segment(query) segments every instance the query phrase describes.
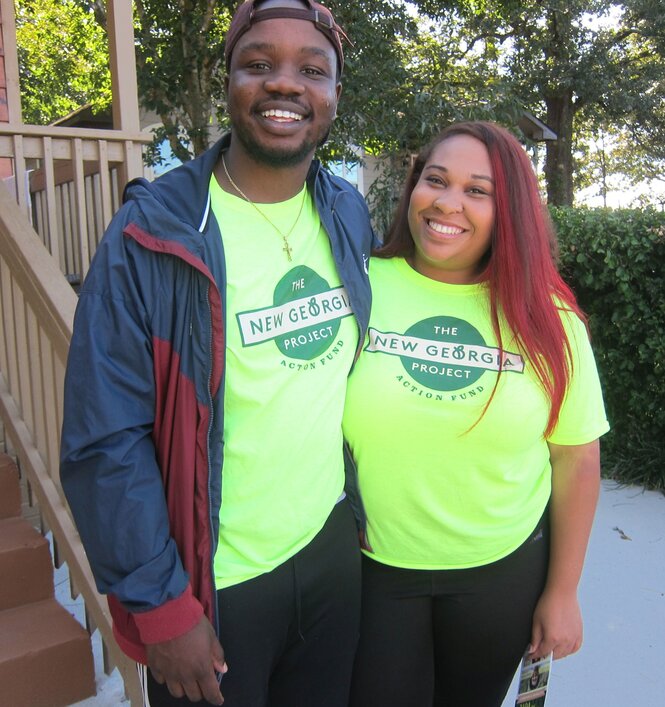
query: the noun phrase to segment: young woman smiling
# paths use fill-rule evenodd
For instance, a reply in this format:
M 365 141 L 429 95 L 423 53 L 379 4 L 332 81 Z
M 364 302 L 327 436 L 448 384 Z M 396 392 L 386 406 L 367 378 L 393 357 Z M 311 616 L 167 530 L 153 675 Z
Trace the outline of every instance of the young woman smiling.
M 557 271 L 553 256 L 554 239 L 529 159 L 517 140 L 496 124 L 475 122 L 451 125 L 421 152 L 410 171 L 390 233 L 369 268 L 374 298 L 367 343 L 348 384 L 344 428 L 365 508 L 362 629 L 351 704 L 355 707 L 392 706 L 500 707 L 522 654 L 564 656 L 578 650 L 583 636 L 577 589 L 598 494 L 599 478 L 599 436 L 608 430 L 597 372 L 583 317 L 574 296 Z

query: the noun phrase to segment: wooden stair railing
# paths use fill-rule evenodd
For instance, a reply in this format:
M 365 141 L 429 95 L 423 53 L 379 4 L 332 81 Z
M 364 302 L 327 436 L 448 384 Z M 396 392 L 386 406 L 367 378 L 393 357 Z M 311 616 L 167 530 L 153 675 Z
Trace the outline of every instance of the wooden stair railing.
M 113 130 L 0 123 L 0 158 L 12 158 L 15 176 L 11 181 L 16 199 L 45 246 L 71 281 L 81 282 L 85 276 L 92 256 L 112 216 L 120 205 L 123 186 L 129 178 L 143 174 L 142 151 L 144 145 L 152 141 L 152 134 Z
M 98 594 L 80 539 L 66 505 L 59 479 L 59 439 L 61 427 L 64 373 L 77 298 L 52 256 L 47 251 L 9 191 L 0 184 L 0 417 L 8 438 L 37 500 L 43 522 L 53 533 L 56 562 L 64 561 L 68 565 L 73 593 L 83 595 L 88 632 L 99 629 L 102 639 L 105 671 L 110 672 L 116 665 L 125 683 L 125 690 L 132 707 L 141 706 L 142 700 L 135 664 L 124 656 L 113 639 L 110 616 L 105 599 Z

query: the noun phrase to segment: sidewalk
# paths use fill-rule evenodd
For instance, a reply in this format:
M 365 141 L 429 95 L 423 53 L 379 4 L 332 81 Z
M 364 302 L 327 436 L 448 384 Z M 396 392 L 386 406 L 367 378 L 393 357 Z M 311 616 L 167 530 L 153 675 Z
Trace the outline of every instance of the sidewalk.
M 580 653 L 554 663 L 547 699 L 547 707 L 659 707 L 665 703 L 663 683 L 665 652 L 665 495 L 657 492 L 645 492 L 637 487 L 621 487 L 611 481 L 603 481 L 601 493 L 580 590 L 585 626 L 585 641 Z M 122 699 L 122 684 L 117 674 L 108 679 L 98 668 L 98 696 L 79 703 L 75 707 L 129 707 Z M 517 687 L 515 680 L 503 707 L 513 707 Z M 96 655 L 96 666 L 102 662 Z
M 639 487 L 622 487 L 604 480 L 580 589 L 580 595 L 585 627 L 585 641 L 579 653 L 554 663 L 546 703 L 547 707 L 659 707 L 664 704 L 663 677 L 665 654 L 665 495 L 657 492 L 643 492 Z M 516 688 L 515 681 L 503 706 L 513 707 Z

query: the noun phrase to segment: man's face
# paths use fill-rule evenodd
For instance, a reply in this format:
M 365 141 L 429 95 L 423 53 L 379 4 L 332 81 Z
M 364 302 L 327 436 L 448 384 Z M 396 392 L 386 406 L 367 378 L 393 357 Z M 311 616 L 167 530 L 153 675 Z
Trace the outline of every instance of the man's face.
M 233 135 L 248 155 L 259 162 L 273 166 L 292 166 L 310 160 L 317 146 L 325 141 L 332 125 L 341 88 L 337 80 L 337 59 L 332 44 L 310 21 L 290 19 L 272 19 L 256 23 L 240 38 L 233 51 L 227 82 L 227 100 Z M 289 0 L 284 0 L 278 5 L 290 5 Z M 273 5 L 269 0 L 262 8 Z

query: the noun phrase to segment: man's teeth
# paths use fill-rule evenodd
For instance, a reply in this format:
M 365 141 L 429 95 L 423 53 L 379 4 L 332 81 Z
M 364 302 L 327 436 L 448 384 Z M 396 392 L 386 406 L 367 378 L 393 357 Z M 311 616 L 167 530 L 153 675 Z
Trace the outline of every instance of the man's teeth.
M 281 110 L 270 110 L 262 112 L 262 116 L 268 118 L 274 118 L 282 120 L 290 120 L 301 121 L 303 118 L 303 116 L 297 113 Z
M 463 230 L 462 228 L 449 226 L 438 223 L 434 221 L 428 221 L 427 223 L 432 230 L 445 235 L 456 235 L 462 232 Z

